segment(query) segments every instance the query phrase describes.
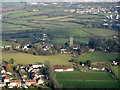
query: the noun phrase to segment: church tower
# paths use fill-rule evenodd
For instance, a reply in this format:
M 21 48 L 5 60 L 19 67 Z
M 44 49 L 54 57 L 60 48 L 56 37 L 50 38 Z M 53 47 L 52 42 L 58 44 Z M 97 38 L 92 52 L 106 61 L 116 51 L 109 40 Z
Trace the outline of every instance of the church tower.
M 70 42 L 69 43 L 70 47 L 73 46 L 73 35 L 71 35 L 70 38 Z

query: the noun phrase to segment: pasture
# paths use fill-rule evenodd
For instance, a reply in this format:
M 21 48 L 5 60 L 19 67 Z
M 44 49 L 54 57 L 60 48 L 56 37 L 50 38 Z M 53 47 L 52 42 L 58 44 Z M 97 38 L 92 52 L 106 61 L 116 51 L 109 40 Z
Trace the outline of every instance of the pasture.
M 86 72 L 75 71 L 71 72 L 56 72 L 56 77 L 58 81 L 63 88 L 118 88 L 118 83 L 111 73 L 103 72 Z
M 118 79 L 120 79 L 120 67 L 118 66 L 112 66 L 112 70 Z
M 0 46 L 11 45 L 13 43 L 5 41 L 0 41 Z
M 52 42 L 59 44 L 63 44 L 69 41 L 69 38 L 56 38 L 52 40 L 54 41 Z M 74 38 L 75 43 L 76 42 L 87 43 L 89 42 L 89 39 L 87 38 Z
M 2 55 L 2 60 L 9 61 L 12 57 L 14 60 L 15 64 L 33 64 L 37 62 L 41 62 L 45 63 L 43 62 L 48 61 L 53 65 L 70 65 L 72 64 L 67 61 L 70 60 L 71 56 L 70 55 L 62 54 L 55 55 L 45 56 L 39 56 L 35 55 L 37 56 L 31 54 L 21 53 L 13 53 L 9 52 L 11 53 L 7 52 L 3 52 Z
M 108 53 L 98 52 L 95 52 L 91 53 L 87 53 L 80 56 L 79 57 L 79 61 L 83 61 L 83 62 L 87 60 L 91 60 L 93 62 L 98 62 L 111 61 L 115 60 L 118 56 L 120 54 L 114 53 Z
M 101 36 L 106 38 L 108 36 L 116 35 L 118 34 L 117 31 L 110 30 L 108 29 L 90 28 L 84 28 L 85 25 L 91 23 L 96 23 L 96 21 L 100 21 L 97 19 L 104 18 L 106 17 L 103 15 L 83 15 L 72 13 L 68 12 L 70 13 L 63 11 L 67 8 L 60 8 L 56 7 L 56 9 L 54 6 L 50 8 L 42 6 L 38 6 L 37 9 L 39 10 L 34 12 L 33 10 L 36 10 L 36 7 L 33 6 L 29 7 L 26 6 L 26 8 L 22 8 L 18 10 L 3 12 L 3 16 L 8 17 L 3 19 L 2 31 L 14 31 L 33 30 L 44 30 L 41 28 L 46 28 L 44 29 L 48 32 L 45 33 L 51 34 L 56 37 L 56 36 L 61 37 L 65 37 L 70 35 L 77 36 L 87 37 L 94 36 Z M 86 40 L 81 39 L 80 41 L 84 43 L 86 43 L 88 42 L 87 38 Z M 61 39 L 63 40 L 59 43 L 63 43 L 61 42 L 66 41 L 66 38 L 65 40 Z M 57 42 L 56 39 L 55 42 Z
M 46 61 L 51 61 L 49 62 L 53 65 L 70 65 L 74 64 L 67 61 L 70 60 L 72 58 L 72 54 L 61 54 L 46 56 L 35 55 L 24 53 L 15 52 L 17 53 L 5 52 L 3 52 L 2 55 L 2 60 L 10 61 L 9 60 L 11 59 L 9 58 L 14 58 L 15 62 L 15 64 L 30 64 L 30 63 L 32 64 L 38 62 L 42 62 L 44 63 Z M 87 53 L 84 55 L 79 56 L 79 60 L 78 58 L 79 61 L 83 61 L 83 62 L 87 60 L 91 60 L 93 62 L 100 62 L 114 60 L 118 57 L 118 54 L 103 53 L 99 52 L 96 52 L 92 53 Z

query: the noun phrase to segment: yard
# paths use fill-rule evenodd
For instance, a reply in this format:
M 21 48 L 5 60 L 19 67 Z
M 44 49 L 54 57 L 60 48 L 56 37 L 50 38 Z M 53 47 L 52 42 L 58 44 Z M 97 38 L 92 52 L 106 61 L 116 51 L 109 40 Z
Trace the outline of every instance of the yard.
M 111 73 L 103 72 L 86 72 L 74 71 L 72 72 L 58 72 L 56 73 L 56 77 L 58 81 L 63 88 L 118 88 L 118 83 Z

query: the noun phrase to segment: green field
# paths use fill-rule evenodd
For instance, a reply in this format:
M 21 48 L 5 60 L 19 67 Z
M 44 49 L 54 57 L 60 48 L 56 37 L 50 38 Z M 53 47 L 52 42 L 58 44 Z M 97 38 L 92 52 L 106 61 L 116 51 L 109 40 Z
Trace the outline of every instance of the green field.
M 115 60 L 118 56 L 120 54 L 112 53 L 106 53 L 98 52 L 94 52 L 92 53 L 88 53 L 84 54 L 79 57 L 79 61 L 83 61 L 90 60 L 93 62 L 97 62 L 110 61 Z
M 69 38 L 56 38 L 52 41 L 55 43 L 59 44 L 63 44 L 69 41 Z M 87 38 L 74 38 L 75 43 L 76 42 L 87 43 L 89 42 L 89 39 Z
M 47 60 L 50 61 L 51 64 L 54 65 L 71 65 L 73 64 L 67 61 L 70 60 L 72 58 L 70 54 L 60 54 L 48 56 L 39 56 L 35 55 L 37 56 L 31 54 L 21 53 L 13 53 L 3 52 L 2 55 L 3 60 L 7 60 L 7 62 L 10 58 L 14 58 L 15 62 L 15 64 L 21 64 L 19 63 L 23 64 L 27 64 L 39 62 L 43 62 Z M 116 59 L 118 56 L 118 54 L 103 53 L 99 52 L 94 52 L 96 53 L 88 53 L 84 55 L 82 55 L 79 57 L 79 61 L 83 61 L 83 62 L 87 60 L 91 60 L 93 62 L 100 62 L 112 60 Z
M 3 52 L 2 55 L 2 59 L 8 61 L 11 59 L 9 58 L 13 58 L 15 62 L 15 64 L 33 64 L 37 62 L 41 62 L 50 61 L 51 64 L 54 65 L 59 65 L 57 64 L 62 65 L 70 65 L 72 64 L 67 61 L 70 60 L 71 55 L 70 57 L 70 55 L 60 54 L 56 55 L 44 56 L 36 56 L 31 54 L 21 53 L 9 53 Z
M 118 66 L 112 66 L 112 70 L 118 79 L 120 80 L 120 67 Z
M 105 72 L 83 72 L 75 71 L 73 72 L 58 72 L 56 73 L 56 77 L 58 81 L 63 88 L 118 88 L 118 83 L 114 77 L 113 78 L 112 74 Z
M 13 43 L 5 41 L 0 41 L 0 46 L 11 45 Z
M 65 9 L 70 9 L 68 8 L 62 7 L 60 8 L 52 6 L 50 7 L 52 8 L 42 6 L 38 6 L 36 7 L 40 10 L 36 12 L 33 12 L 34 8 L 35 10 L 36 8 L 35 6 L 25 6 L 25 8 L 22 8 L 18 10 L 3 12 L 3 16 L 7 16 L 9 18 L 4 18 L 2 22 L 3 23 L 2 28 L 3 33 L 5 31 L 10 31 L 8 32 L 15 31 L 22 30 L 20 31 L 27 30 L 33 30 L 37 29 L 42 30 L 41 28 L 45 28 L 47 32 L 45 33 L 51 34 L 55 36 L 62 37 L 62 36 L 65 37 L 70 35 L 77 36 L 82 36 L 86 37 L 95 36 L 104 36 L 106 39 L 106 36 L 118 35 L 117 31 L 107 29 L 93 28 L 85 28 L 83 27 L 87 25 L 85 24 L 95 23 L 99 23 L 99 21 L 101 18 L 105 18 L 105 15 L 107 14 L 89 15 L 84 15 L 72 13 L 64 12 Z M 15 5 L 12 3 L 4 3 L 3 6 L 8 6 L 6 5 L 15 6 L 24 6 L 24 3 L 15 3 Z M 81 39 L 81 42 L 86 43 L 88 42 L 86 38 L 86 40 Z M 61 42 L 55 41 L 56 42 L 61 43 L 67 40 L 63 40 Z M 79 22 L 81 23 L 76 23 Z M 61 40 L 60 38 L 59 41 Z M 94 21 L 96 22 L 93 22 Z

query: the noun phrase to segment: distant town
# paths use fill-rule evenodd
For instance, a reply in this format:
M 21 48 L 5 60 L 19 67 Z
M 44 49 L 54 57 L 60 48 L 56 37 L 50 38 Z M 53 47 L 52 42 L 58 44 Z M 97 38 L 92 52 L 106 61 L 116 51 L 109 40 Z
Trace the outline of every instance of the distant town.
M 12 2 L 14 3 L 6 2 L 2 2 L 2 13 L 0 16 L 0 20 L 2 23 L 2 33 L 1 31 L 0 36 L 2 39 L 0 42 L 0 53 L 2 58 L 0 69 L 0 87 L 4 90 L 11 88 L 18 89 L 16 88 L 25 89 L 51 89 L 49 90 L 56 89 L 77 89 L 75 88 L 81 89 L 92 88 L 90 89 L 98 88 L 103 89 L 107 89 L 111 88 L 116 90 L 119 89 L 119 80 L 120 82 L 119 71 L 120 59 L 119 55 L 120 51 L 119 46 L 119 35 L 120 21 L 119 23 L 120 17 L 119 12 L 120 6 L 120 2 L 97 2 L 92 3 L 86 1 L 85 3 L 81 1 L 82 2 L 31 2 L 33 1 L 25 2 Z

